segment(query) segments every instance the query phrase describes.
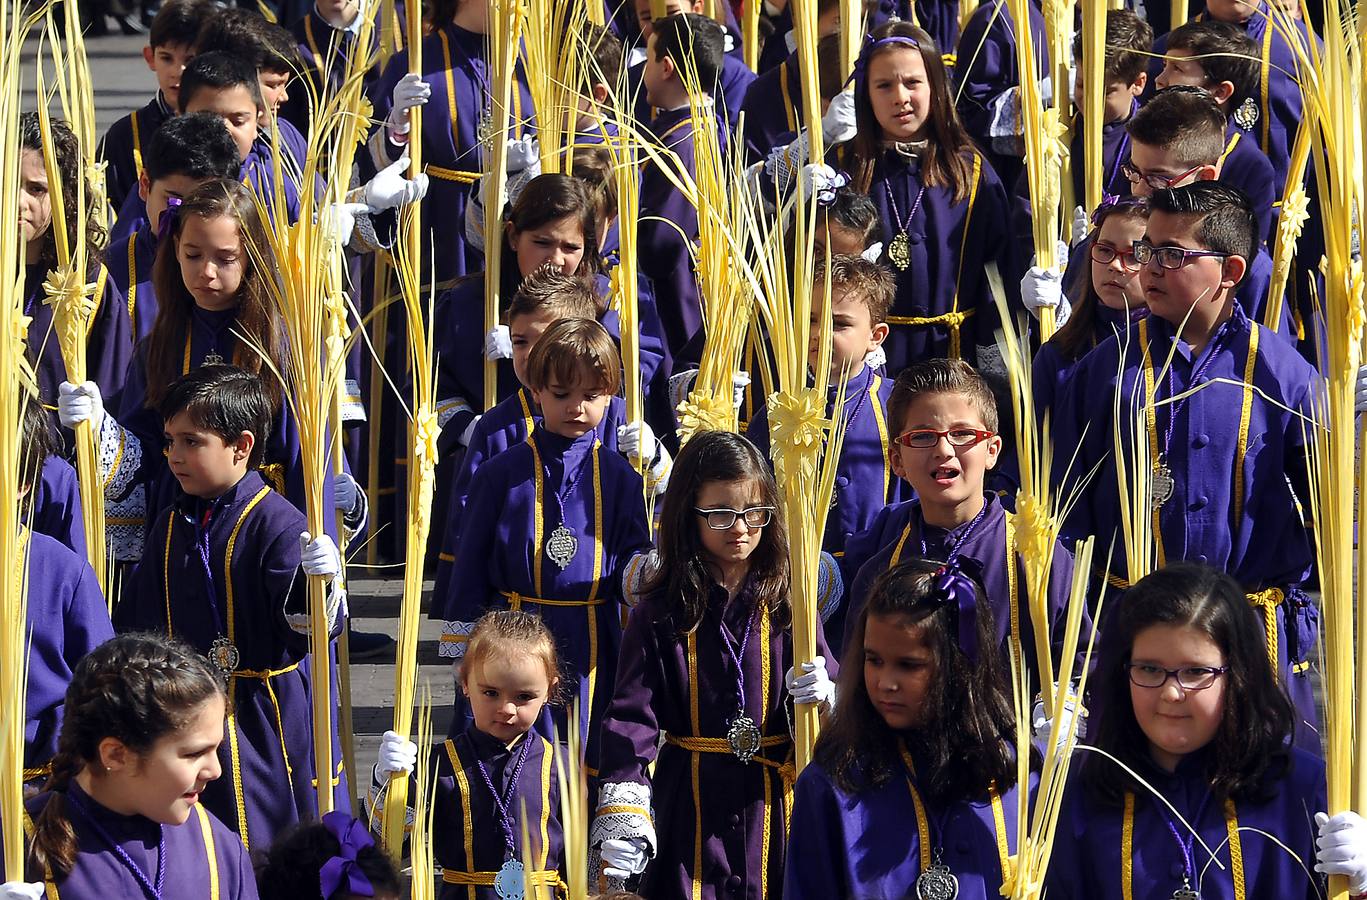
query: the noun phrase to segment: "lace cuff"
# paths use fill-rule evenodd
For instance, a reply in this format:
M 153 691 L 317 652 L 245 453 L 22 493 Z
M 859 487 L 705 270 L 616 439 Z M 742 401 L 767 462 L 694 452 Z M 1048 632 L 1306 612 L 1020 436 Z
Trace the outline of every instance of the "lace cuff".
M 644 582 L 658 570 L 659 562 L 658 552 L 652 549 L 644 553 L 638 553 L 629 560 L 623 571 L 621 585 L 623 603 L 629 607 L 633 607 L 639 602 Z
M 803 166 L 807 163 L 810 155 L 810 146 L 808 132 L 804 129 L 795 140 L 786 145 L 773 148 L 765 162 L 764 171 L 772 180 L 777 193 L 782 196 L 791 188 Z
M 476 624 L 472 622 L 450 621 L 444 621 L 439 644 L 439 658 L 458 660 L 463 659 L 470 636 Z
M 668 396 L 671 410 L 676 412 L 676 419 L 678 409 L 690 393 L 699 373 L 699 369 L 688 369 L 674 374 L 669 377 L 667 385 Z
M 651 806 L 651 791 L 650 786 L 631 782 L 605 783 L 601 788 L 596 816 L 590 828 L 589 847 L 599 847 L 605 840 L 635 838 L 646 840 L 650 857 L 655 855 L 656 837 Z
M 825 623 L 838 611 L 844 598 L 845 588 L 840 568 L 836 560 L 830 553 L 822 551 L 819 558 L 818 569 L 818 610 L 821 621 Z
M 98 468 L 107 500 L 116 499 L 127 494 L 132 483 L 136 478 L 142 465 L 142 442 L 107 413 L 101 423 L 98 446 Z

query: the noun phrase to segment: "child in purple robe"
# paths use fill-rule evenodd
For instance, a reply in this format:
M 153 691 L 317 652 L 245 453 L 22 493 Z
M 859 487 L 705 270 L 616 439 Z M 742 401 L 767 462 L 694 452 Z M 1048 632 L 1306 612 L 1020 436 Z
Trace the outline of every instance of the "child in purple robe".
M 257 866 L 256 875 L 260 900 L 400 900 L 404 895 L 404 885 L 394 863 L 383 849 L 376 845 L 363 822 L 340 810 L 322 815 L 321 820 L 301 826 L 277 841 Z
M 906 562 L 880 575 L 852 631 L 841 674 L 838 706 L 817 741 L 813 760 L 796 781 L 785 876 L 784 898 L 891 897 L 916 896 L 956 896 L 965 900 L 994 899 L 1010 871 L 1021 786 L 1017 784 L 1015 721 L 1003 659 L 993 651 L 996 634 L 991 609 L 979 596 L 981 588 L 956 568 L 926 560 Z M 957 894 L 936 893 L 952 879 L 957 879 Z
M 1094 701 L 1088 741 L 1103 752 L 1080 754 L 1081 769 L 1067 788 L 1046 884 L 1047 896 L 1064 900 L 1161 900 L 1186 896 L 1220 900 L 1246 897 L 1315 898 L 1324 896 L 1322 879 L 1308 872 L 1317 852 L 1314 815 L 1327 807 L 1324 763 L 1315 755 L 1291 745 L 1293 713 L 1265 650 L 1263 623 L 1233 579 L 1206 566 L 1179 562 L 1151 573 L 1127 591 L 1110 612 L 1090 691 Z M 1359 819 L 1357 867 L 1315 866 L 1316 871 L 1357 875 L 1354 891 L 1362 891 L 1367 864 L 1363 851 Z
M 133 234 L 113 242 L 106 251 L 105 258 L 114 284 L 125 296 L 132 335 L 135 342 L 151 333 L 158 309 L 152 275 L 161 222 L 167 207 L 177 205 L 197 187 L 210 180 L 237 178 L 241 167 L 240 154 L 222 118 L 212 113 L 201 112 L 184 114 L 170 119 L 151 136 L 142 155 L 142 166 L 133 188 L 145 204 L 147 219 Z
M 744 122 L 740 125 L 748 158 L 752 161 L 764 161 L 772 150 L 789 142 L 805 125 L 798 54 L 791 50 L 779 65 L 761 73 L 747 91 L 746 102 L 743 108 Z M 845 74 L 840 70 L 839 3 L 834 0 L 822 0 L 818 4 L 817 50 L 819 91 L 823 102 L 823 111 L 844 88 Z M 828 128 L 825 133 L 828 143 L 838 140 Z
M 176 115 L 181 74 L 193 52 L 196 36 L 205 19 L 217 12 L 213 5 L 203 0 L 170 0 L 162 4 L 150 26 L 147 45 L 141 55 L 158 82 L 158 93 L 144 106 L 115 121 L 102 138 L 96 155 L 108 165 L 105 171 L 106 193 L 110 207 L 116 211 L 120 209 L 126 196 L 135 189 L 142 175 L 146 148 L 162 123 Z
M 287 23 L 302 67 L 300 75 L 308 84 L 297 85 L 292 94 L 281 104 L 280 115 L 306 136 L 310 133 L 308 99 L 312 90 L 313 96 L 322 97 L 325 91 L 337 92 L 344 82 L 350 59 L 378 49 L 382 29 L 378 21 L 372 26 L 371 49 L 359 45 L 359 36 L 366 15 L 378 20 L 379 6 L 363 9 L 367 5 L 355 0 L 315 0 L 304 15 L 292 23 Z M 363 88 L 368 90 L 380 74 L 377 64 L 368 69 L 363 77 Z
M 204 801 L 220 818 L 233 823 L 245 846 L 268 846 L 284 829 L 312 817 L 317 807 L 312 742 L 311 678 L 317 669 L 309 652 L 308 578 L 315 577 L 328 581 L 328 630 L 335 635 L 345 594 L 336 578 L 341 571 L 340 553 L 330 535 L 310 536 L 304 514 L 263 482 L 257 470 L 274 410 L 258 377 L 232 366 L 205 365 L 172 383 L 158 407 L 164 430 L 167 462 L 181 489 L 173 506 L 160 513 L 151 527 L 151 547 L 134 572 L 114 617 L 120 631 L 156 631 L 179 636 L 208 657 L 228 684 L 231 706 L 220 756 L 228 777 L 206 789 Z M 347 795 L 343 780 L 336 793 L 340 804 Z
M 624 879 L 644 872 L 640 894 L 660 900 L 725 895 L 766 899 L 781 897 L 791 779 L 790 703 L 827 704 L 833 699 L 825 637 L 816 632 L 817 656 L 799 666 L 793 655 L 786 530 L 777 488 L 762 455 L 741 436 L 711 430 L 694 435 L 680 453 L 661 511 L 658 549 L 642 562 L 646 572 L 623 639 L 615 692 L 601 730 L 601 793 L 590 837 L 610 879 Z
M 579 696 L 579 718 L 591 769 L 596 765 L 597 727 L 611 694 L 625 612 L 620 591 L 621 577 L 630 558 L 650 544 L 642 479 L 623 455 L 604 449 L 596 430 L 620 384 L 621 362 L 612 339 L 597 321 L 567 318 L 552 325 L 533 348 L 527 364 L 527 386 L 543 417 L 525 441 L 481 464 L 471 480 L 450 577 L 436 587 L 430 616 L 444 621 L 442 642 L 452 644 L 458 659 L 474 622 L 489 608 L 534 606 L 546 621 L 568 666 L 564 678 L 571 696 Z M 634 448 L 619 439 L 619 450 L 633 451 L 652 463 L 660 444 L 638 432 Z M 556 726 L 564 733 L 564 712 L 557 711 Z M 550 733 L 551 718 L 547 714 L 542 732 Z
M 27 345 L 34 360 L 41 400 L 50 404 L 57 398 L 58 386 L 67 376 L 57 332 L 48 287 L 60 273 L 52 196 L 43 155 L 44 143 L 50 144 L 60 178 L 61 212 L 68 245 L 74 249 L 80 227 L 78 203 L 85 165 L 78 139 L 65 122 L 54 118 L 46 136 L 36 112 L 26 112 L 19 115 L 19 139 L 18 230 L 24 249 L 23 313 L 31 318 L 27 330 Z M 88 257 L 81 282 L 94 282 L 94 309 L 86 329 L 86 372 L 88 379 L 111 393 L 121 389 L 132 348 L 124 302 L 99 257 L 105 243 L 104 211 L 87 180 L 84 197 L 87 205 L 84 236 Z
M 200 803 L 201 794 L 223 772 L 216 752 L 223 737 L 226 699 L 222 680 L 206 659 L 174 640 L 154 635 L 126 635 L 112 639 L 89 653 L 75 668 L 65 699 L 66 714 L 46 790 L 26 801 L 26 885 L 10 883 L 0 889 L 6 897 L 59 897 L 74 900 L 120 897 L 153 900 L 255 900 L 257 892 L 249 858 L 239 838 Z
M 1100 547 L 1117 540 L 1113 553 L 1097 557 L 1098 570 L 1115 583 L 1127 573 L 1119 505 L 1132 502 L 1120 491 L 1116 457 L 1129 458 L 1134 441 L 1147 442 L 1153 493 L 1139 515 L 1152 515 L 1157 563 L 1182 560 L 1205 563 L 1229 573 L 1243 588 L 1265 623 L 1268 653 L 1276 657 L 1277 678 L 1296 706 L 1298 741 L 1317 749 L 1316 710 L 1307 663 L 1317 646 L 1318 614 L 1314 603 L 1299 587 L 1313 572 L 1311 543 L 1299 507 L 1309 496 L 1306 435 L 1314 416 L 1317 374 L 1292 346 L 1249 319 L 1234 296 L 1257 245 L 1256 221 L 1246 198 L 1236 190 L 1208 180 L 1184 187 L 1153 192 L 1144 238 L 1133 245 L 1150 314 L 1124 334 L 1105 340 L 1074 368 L 1055 405 L 1055 446 L 1073 448 L 1054 475 L 1061 491 L 1071 491 L 1083 472 L 1096 472 L 1079 493 L 1064 528 L 1068 535 L 1095 535 Z M 1135 411 L 1116 436 L 1115 408 Z
M 510 896 L 508 888 L 526 886 L 527 896 L 548 895 L 563 880 L 564 840 L 562 832 L 559 776 L 555 762 L 556 746 L 536 727 L 546 706 L 558 702 L 562 682 L 557 640 L 539 616 L 523 611 L 502 610 L 485 613 L 474 625 L 457 678 L 474 717 L 457 734 L 431 750 L 430 766 L 435 792 L 431 807 L 431 837 L 434 860 L 444 869 L 439 897 L 445 900 L 493 900 Z M 392 778 L 412 775 L 418 748 L 391 731 L 384 734 L 375 771 L 376 807 L 383 810 L 383 790 Z M 533 870 L 523 871 L 522 821 L 526 820 Z

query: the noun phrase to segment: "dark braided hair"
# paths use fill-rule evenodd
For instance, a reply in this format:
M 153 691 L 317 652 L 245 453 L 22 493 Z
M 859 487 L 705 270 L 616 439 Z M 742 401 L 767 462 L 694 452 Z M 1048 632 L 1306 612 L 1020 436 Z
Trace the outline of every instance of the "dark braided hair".
M 44 789 L 52 793 L 35 823 L 29 859 L 39 872 L 46 868 L 59 878 L 69 874 L 76 860 L 77 839 L 66 811 L 65 794 L 74 777 L 88 765 L 97 766 L 102 740 L 114 737 L 136 753 L 147 753 L 161 739 L 186 727 L 204 702 L 226 693 L 221 679 L 203 656 L 174 639 L 152 634 L 127 634 L 112 639 L 85 656 L 76 667 L 64 699 L 64 717 L 52 769 Z

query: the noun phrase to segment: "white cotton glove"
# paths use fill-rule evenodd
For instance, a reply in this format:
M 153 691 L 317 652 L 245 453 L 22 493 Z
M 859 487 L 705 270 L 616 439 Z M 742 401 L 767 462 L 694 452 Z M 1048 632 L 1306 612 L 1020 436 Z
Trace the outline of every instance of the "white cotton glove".
M 418 749 L 414 742 L 402 738 L 395 732 L 391 730 L 383 734 L 375 768 L 376 777 L 384 781 L 394 775 L 406 776 L 412 774 L 416 764 Z
M 826 112 L 823 116 L 821 124 L 824 139 L 829 144 L 841 143 L 852 139 L 857 132 L 854 90 L 851 86 L 835 96 L 831 101 Z
M 425 197 L 429 186 L 428 176 L 422 172 L 412 179 L 405 177 L 410 164 L 409 154 L 405 152 L 401 158 L 382 169 L 364 186 L 363 195 L 366 204 L 371 212 L 380 212 L 419 201 Z
M 1070 693 L 1064 704 L 1058 740 L 1055 745 L 1055 750 L 1060 750 L 1066 745 L 1068 730 L 1073 727 L 1072 722 L 1077 718 L 1075 741 L 1080 743 L 1085 735 L 1086 727 L 1087 710 L 1080 704 L 1070 688 Z M 1037 740 L 1046 740 L 1052 731 L 1052 720 L 1042 697 L 1036 700 L 1032 712 L 1032 737 Z
M 498 325 L 487 333 L 484 340 L 484 356 L 486 360 L 511 359 L 513 355 L 509 328 L 505 325 Z
M 483 415 L 475 415 L 465 429 L 458 438 L 458 442 L 464 447 L 468 447 L 473 436 L 476 427 Z
M 1355 413 L 1361 413 L 1367 410 L 1367 364 L 1359 368 L 1357 375 L 1354 405 Z M 63 425 L 67 424 L 65 415 L 61 413 L 61 403 L 59 399 L 59 413 L 62 417 Z
M 90 380 L 78 385 L 65 381 L 59 385 L 59 394 L 57 403 L 59 419 L 62 425 L 68 428 L 73 428 L 82 421 L 89 421 L 93 429 L 98 432 L 105 415 L 100 387 Z
M 345 248 L 351 241 L 355 228 L 357 217 L 367 214 L 372 211 L 364 201 L 356 203 L 339 203 L 328 206 L 323 215 L 323 222 L 330 232 L 338 247 Z
M 834 199 L 835 190 L 847 183 L 847 179 L 841 179 L 838 173 L 831 167 L 823 163 L 810 163 L 803 166 L 799 171 L 803 194 L 806 198 L 821 197 L 822 193 L 829 196 L 821 198 L 823 203 Z
M 834 700 L 835 688 L 827 672 L 824 656 L 815 656 L 812 660 L 801 664 L 802 675 L 796 675 L 796 668 L 789 668 L 785 675 L 785 683 L 795 704 L 814 704 L 829 703 Z
M 0 900 L 42 900 L 45 896 L 45 884 L 41 882 L 29 883 L 15 881 L 0 883 Z
M 1086 210 L 1080 205 L 1075 207 L 1072 214 L 1070 241 L 1070 246 L 1075 247 L 1087 236 L 1090 228 L 1090 219 Z
M 1356 812 L 1348 811 L 1330 817 L 1325 813 L 1316 813 L 1315 818 L 1318 833 L 1315 871 L 1328 875 L 1343 875 L 1348 881 L 1350 894 L 1356 895 L 1367 892 L 1367 823 Z
M 395 84 L 391 95 L 392 105 L 386 120 L 386 126 L 391 137 L 408 134 L 410 127 L 408 112 L 412 109 L 426 104 L 430 98 L 431 88 L 417 73 L 408 73 Z
M 334 476 L 333 485 L 333 491 L 334 509 L 344 514 L 348 514 L 355 510 L 360 500 L 361 491 L 357 480 L 345 471 Z
M 509 139 L 506 145 L 506 169 L 509 175 L 523 171 L 535 163 L 539 163 L 540 157 L 538 141 L 535 136 L 524 136 L 526 137 Z
M 1055 269 L 1046 269 L 1033 265 L 1021 280 L 1021 291 L 1023 303 L 1033 316 L 1039 317 L 1039 308 L 1050 308 L 1054 310 L 1056 327 L 1061 327 L 1067 320 L 1071 311 L 1071 307 L 1062 290 L 1062 272 Z
M 604 874 L 609 878 L 624 879 L 644 871 L 648 857 L 647 852 L 648 843 L 643 837 L 632 837 L 606 840 L 601 845 L 600 854 L 605 866 Z
M 735 371 L 732 376 L 733 398 L 733 408 L 738 411 L 744 403 L 745 393 L 746 388 L 751 384 L 751 378 L 747 371 Z
M 647 462 L 653 461 L 656 455 L 657 441 L 653 432 L 649 425 L 643 421 L 634 421 L 617 427 L 618 450 L 629 459 L 641 459 Z
M 341 562 L 339 550 L 331 537 L 325 533 L 313 539 L 308 531 L 300 534 L 301 560 L 301 567 L 307 575 L 326 578 L 333 578 L 341 572 Z

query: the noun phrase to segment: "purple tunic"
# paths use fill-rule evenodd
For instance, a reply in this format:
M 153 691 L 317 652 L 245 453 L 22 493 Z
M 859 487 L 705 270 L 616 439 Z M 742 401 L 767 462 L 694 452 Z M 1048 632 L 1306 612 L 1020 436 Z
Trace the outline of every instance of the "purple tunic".
M 448 872 L 471 873 L 496 873 L 508 857 L 497 805 L 480 770 L 481 762 L 499 792 L 508 799 L 514 819 L 515 860 L 523 860 L 520 822 L 524 803 L 532 849 L 538 871 L 561 869 L 564 852 L 560 815 L 560 792 L 552 745 L 534 729 L 526 734 L 513 750 L 471 725 L 461 733 L 433 749 L 432 760 L 436 786 L 433 807 L 432 848 L 435 861 Z M 443 900 L 497 900 L 494 887 L 445 883 L 439 892 Z M 522 742 L 531 742 L 519 772 L 515 764 Z
M 785 875 L 785 900 L 844 897 L 897 898 L 912 896 L 911 888 L 921 871 L 919 828 L 909 789 L 910 774 L 904 771 L 895 772 L 885 784 L 852 794 L 837 786 L 823 766 L 812 762 L 797 779 Z M 1015 786 L 1000 798 L 1005 828 L 998 832 L 993 805 L 987 797 L 957 802 L 947 809 L 933 807 L 922 791 L 930 834 L 941 861 L 957 876 L 961 900 L 998 900 L 1003 879 L 1000 841 L 1013 853 L 1017 848 L 1016 830 L 1018 791 Z
M 235 827 L 247 847 L 266 848 L 290 826 L 313 819 L 317 806 L 312 748 L 311 678 L 308 669 L 308 636 L 291 630 L 285 615 L 307 614 L 307 580 L 300 568 L 300 533 L 308 528 L 303 514 L 265 484 L 257 472 L 250 472 L 214 503 L 182 495 L 174 507 L 161 512 L 151 530 L 148 548 L 114 614 L 119 631 L 166 631 L 206 654 L 218 637 L 226 637 L 240 652 L 240 664 L 229 682 L 231 695 L 226 738 L 218 751 L 225 775 L 207 787 L 202 798 L 208 809 Z M 333 791 L 339 808 L 348 803 L 344 777 Z M 340 764 L 340 743 L 336 740 L 334 723 L 333 759 Z M 335 719 L 337 696 L 334 685 L 332 696 Z
M 1270 798 L 1235 801 L 1233 807 L 1239 832 L 1243 892 L 1236 892 L 1230 849 L 1228 808 L 1209 796 L 1209 786 L 1204 769 L 1209 750 L 1185 758 L 1171 774 L 1149 763 L 1139 773 L 1169 801 L 1215 853 L 1218 867 L 1198 841 L 1192 846 L 1193 867 L 1204 875 L 1194 885 L 1205 900 L 1233 900 L 1237 897 L 1262 898 L 1316 898 L 1324 896 L 1322 876 L 1309 876 L 1289 853 L 1297 854 L 1311 868 L 1316 854 L 1313 814 L 1327 807 L 1324 764 L 1309 753 L 1293 748 L 1289 772 L 1269 786 Z M 1165 811 L 1146 791 L 1136 793 L 1130 854 L 1132 895 L 1122 893 L 1125 870 L 1122 805 L 1105 805 L 1089 795 L 1078 779 L 1067 790 L 1045 887 L 1049 897 L 1064 900 L 1118 900 L 1131 895 L 1135 900 L 1167 900 L 1183 885 L 1184 860 Z M 1085 756 L 1086 764 L 1114 765 L 1091 753 Z M 1179 833 L 1190 842 L 1192 834 L 1178 823 Z M 1259 830 L 1286 845 L 1284 850 Z
M 132 339 L 135 343 L 149 334 L 155 321 L 158 308 L 152 277 L 152 268 L 157 252 L 156 239 L 147 221 L 143 221 L 134 232 L 111 243 L 105 252 L 105 263 L 115 288 L 125 297 Z
M 64 699 L 74 668 L 84 656 L 114 635 L 106 603 L 93 571 L 86 560 L 45 534 L 29 532 L 26 622 L 30 641 L 27 672 L 24 765 L 25 771 L 46 765 L 56 751 L 62 721 Z
M 116 395 L 121 389 L 133 347 L 124 299 L 113 283 L 108 270 L 98 265 L 98 271 L 93 273 L 97 306 L 87 331 L 86 348 L 86 380 L 96 382 L 104 396 Z M 69 379 L 54 325 L 53 313 L 43 286 L 49 272 L 42 264 L 25 268 L 25 314 L 31 317 L 27 333 L 27 343 L 36 366 L 40 397 L 46 403 L 55 404 L 60 383 Z
M 83 512 L 77 473 L 70 463 L 58 456 L 49 456 L 44 460 L 35 493 L 29 524 L 34 531 L 54 538 L 82 558 L 87 556 Z
M 325 90 L 335 92 L 341 89 L 349 59 L 356 50 L 360 20 L 356 22 L 357 30 L 335 29 L 320 16 L 315 4 L 310 3 L 307 11 L 292 24 L 289 30 L 295 39 L 303 69 L 303 77 L 311 88 L 320 95 Z M 290 100 L 281 106 L 280 115 L 287 120 L 303 135 L 309 134 L 308 88 L 297 84 L 290 93 Z M 378 66 L 373 66 L 363 77 L 363 89 L 367 89 L 379 75 Z M 380 36 L 380 28 L 377 22 L 372 31 L 372 43 L 377 49 Z M 370 13 L 375 15 L 378 8 Z
M 73 782 L 66 791 L 93 817 L 87 820 L 68 799 L 64 807 L 75 832 L 78 851 L 72 872 L 47 887 L 49 900 L 107 900 L 114 897 L 143 898 L 148 894 L 105 838 L 106 834 L 146 876 L 152 877 L 158 868 L 159 837 L 164 835 L 166 856 L 162 900 L 256 900 L 258 893 L 251 862 L 241 840 L 202 805 L 192 808 L 188 821 L 178 826 L 161 826 L 140 815 L 123 816 L 98 804 Z M 24 802 L 28 814 L 36 821 L 52 794 L 44 792 Z M 41 870 L 27 874 L 34 881 L 44 880 Z M 105 834 L 92 827 L 92 819 Z
M 601 782 L 650 785 L 657 838 L 654 857 L 646 867 L 639 893 L 657 900 L 692 897 L 695 880 L 705 900 L 727 897 L 761 900 L 781 897 L 785 849 L 785 819 L 790 809 L 783 765 L 791 760 L 790 700 L 783 683 L 784 674 L 793 664 L 791 631 L 772 625 L 767 615 L 756 615 L 748 590 L 729 603 L 723 588 L 710 585 L 707 610 L 697 629 L 682 636 L 662 598 L 647 595 L 633 608 L 623 639 L 615 692 L 602 729 Z M 673 742 L 691 737 L 723 739 L 738 708 L 738 675 L 743 683 L 744 711 L 759 726 L 765 743 L 756 759 L 745 765 L 729 752 L 696 752 Z M 740 658 L 742 672 L 738 673 L 720 631 L 725 627 L 732 645 L 739 648 L 748 629 L 751 637 Z M 817 652 L 831 660 L 823 635 L 817 631 Z
M 788 143 L 805 124 L 805 112 L 802 106 L 798 55 L 794 52 L 768 70 L 763 70 L 749 89 L 744 106 L 743 139 L 750 162 L 762 162 L 775 147 Z
M 105 174 L 106 192 L 109 205 L 114 210 L 120 209 L 129 193 L 136 193 L 143 168 L 142 153 L 162 123 L 176 114 L 159 91 L 143 108 L 132 112 L 113 123 L 102 138 L 97 149 L 97 158 L 107 163 Z
M 1265 153 L 1258 147 L 1256 133 L 1242 130 L 1231 118 L 1227 126 L 1226 137 L 1227 143 L 1222 159 L 1219 180 L 1242 191 L 1250 200 L 1258 225 L 1258 237 L 1270 247 L 1275 246 L 1275 229 L 1284 183 L 1277 182 L 1272 164 Z
M 1051 411 L 1059 394 L 1082 357 L 1067 359 L 1057 341 L 1051 340 L 1044 343 L 1035 355 L 1032 365 L 1032 383 L 1036 415 L 1042 418 L 1045 413 Z M 1123 310 L 1115 310 L 1105 306 L 1095 298 L 1089 301 L 1095 304 L 1092 340 L 1089 349 L 1093 349 L 1107 339 L 1127 329 L 1130 321 L 1130 314 Z M 1147 314 L 1147 308 L 1140 308 L 1132 314 L 1137 318 Z M 1087 265 L 1085 256 L 1083 264 Z

